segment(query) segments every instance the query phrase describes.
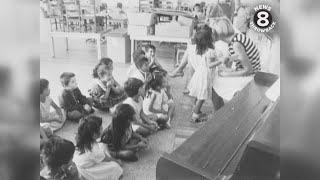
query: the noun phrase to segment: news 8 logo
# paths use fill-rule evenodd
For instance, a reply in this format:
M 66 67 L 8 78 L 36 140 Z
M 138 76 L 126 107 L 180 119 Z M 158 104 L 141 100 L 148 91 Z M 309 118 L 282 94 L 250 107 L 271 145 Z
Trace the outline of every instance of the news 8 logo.
M 273 20 L 271 10 L 272 9 L 270 5 L 259 5 L 253 8 L 255 12 L 252 21 L 251 23 L 250 21 L 250 26 L 255 30 L 259 32 L 267 32 L 274 28 L 276 22 Z

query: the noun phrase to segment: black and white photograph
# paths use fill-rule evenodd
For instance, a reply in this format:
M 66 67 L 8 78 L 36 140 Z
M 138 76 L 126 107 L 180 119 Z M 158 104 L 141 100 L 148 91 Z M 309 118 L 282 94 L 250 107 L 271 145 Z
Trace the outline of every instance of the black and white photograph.
M 280 0 L 263 1 L 257 0 L 40 0 L 40 179 L 49 180 L 219 180 L 280 180 Z

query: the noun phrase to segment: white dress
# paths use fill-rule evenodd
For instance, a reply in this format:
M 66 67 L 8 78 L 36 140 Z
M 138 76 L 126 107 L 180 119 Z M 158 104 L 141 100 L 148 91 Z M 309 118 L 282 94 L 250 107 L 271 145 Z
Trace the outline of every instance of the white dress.
M 205 100 L 211 97 L 211 89 L 215 74 L 215 69 L 217 68 L 209 68 L 208 64 L 211 59 L 215 58 L 216 61 L 216 53 L 214 49 L 209 49 L 202 55 L 198 55 L 196 52 L 196 46 L 194 45 L 190 45 L 187 50 L 188 56 L 188 63 L 192 66 L 195 71 L 189 83 L 188 88 L 190 92 L 189 95 L 195 97 L 199 100 Z
M 119 164 L 113 161 L 108 162 L 104 161 L 106 155 L 110 156 L 106 150 L 107 149 L 105 145 L 101 143 L 94 143 L 91 151 L 86 151 L 85 153 L 81 154 L 77 151 L 74 157 L 74 161 L 78 168 L 78 170 L 80 174 L 84 179 L 89 180 L 118 180 L 122 174 L 123 173 L 123 169 L 121 168 Z

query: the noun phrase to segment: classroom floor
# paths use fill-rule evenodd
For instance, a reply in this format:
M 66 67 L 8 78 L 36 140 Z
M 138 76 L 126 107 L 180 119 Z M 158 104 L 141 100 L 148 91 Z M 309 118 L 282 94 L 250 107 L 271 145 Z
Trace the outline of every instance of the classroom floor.
M 175 135 L 180 133 L 190 136 L 192 132 L 199 128 L 202 124 L 194 124 L 190 122 L 191 112 L 193 101 L 191 98 L 182 94 L 183 86 L 183 78 L 170 79 L 172 90 L 176 107 L 175 115 L 172 121 L 172 128 L 166 130 L 160 131 L 149 137 L 150 144 L 150 148 L 140 153 L 138 162 L 124 164 L 124 173 L 123 180 L 156 180 L 156 164 L 161 155 L 166 152 L 170 153 L 188 137 L 181 138 Z M 69 52 L 65 51 L 64 39 L 58 39 L 55 41 L 56 45 L 56 58 L 51 58 L 50 53 L 49 42 L 43 32 L 41 40 L 40 67 L 40 77 L 48 79 L 50 83 L 51 97 L 58 103 L 57 97 L 60 93 L 62 89 L 59 80 L 60 73 L 67 71 L 74 72 L 82 93 L 88 95 L 87 91 L 93 81 L 91 76 L 92 70 L 98 61 L 94 45 L 86 44 L 85 41 L 73 40 L 69 41 Z M 173 69 L 174 62 L 173 57 L 173 51 L 171 45 L 163 45 L 155 44 L 157 47 L 157 56 L 161 64 L 169 71 Z M 78 125 L 67 121 L 63 128 L 55 134 L 74 142 L 75 133 Z M 129 64 L 114 63 L 114 77 L 122 85 L 126 79 L 126 74 Z M 103 118 L 103 127 L 107 127 L 111 120 L 110 114 L 97 112 L 95 114 Z M 203 112 L 211 113 L 211 104 L 208 100 L 203 107 Z

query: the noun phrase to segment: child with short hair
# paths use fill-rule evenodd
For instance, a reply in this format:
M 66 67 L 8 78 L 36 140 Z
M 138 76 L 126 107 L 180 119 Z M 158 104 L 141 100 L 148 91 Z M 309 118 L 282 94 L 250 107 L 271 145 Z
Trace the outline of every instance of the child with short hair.
M 123 88 L 120 85 L 114 78 L 112 74 L 113 70 L 113 61 L 109 58 L 102 58 L 100 62 L 95 68 L 93 71 L 93 77 L 95 78 L 95 82 L 93 86 L 89 91 L 90 96 L 93 98 L 93 105 L 94 107 L 103 111 L 109 111 L 109 109 L 126 99 L 126 95 Z
M 70 141 L 61 138 L 57 136 L 51 138 L 42 145 L 41 150 L 41 154 L 45 167 L 41 170 L 40 175 L 42 177 L 47 180 L 80 180 L 79 174 L 76 166 L 74 162 L 72 161 L 75 150 L 75 148 L 74 144 Z
M 148 145 L 148 141 L 137 133 L 133 131 L 131 123 L 134 121 L 135 112 L 133 108 L 128 104 L 120 104 L 116 107 L 112 122 L 104 132 L 102 136 L 101 141 L 107 144 L 111 154 L 114 158 L 118 158 L 122 160 L 129 161 L 137 161 L 138 159 L 136 153 L 142 149 L 146 149 Z
M 169 99 L 166 92 L 166 89 L 163 78 L 164 79 L 163 75 L 159 74 L 154 74 L 153 76 L 148 82 L 146 86 L 147 93 L 146 97 L 143 102 L 143 110 L 146 115 L 153 115 L 157 117 L 157 122 L 160 127 L 170 128 L 171 124 L 170 123 L 173 116 L 174 110 L 174 105 L 173 100 L 169 100 Z
M 128 97 L 123 103 L 124 104 L 128 104 L 132 106 L 135 111 L 135 114 L 133 123 L 132 127 L 134 131 L 144 136 L 147 136 L 154 132 L 158 129 L 158 126 L 156 122 L 155 123 L 156 117 L 152 116 L 147 116 L 142 110 L 143 105 L 143 101 L 142 97 L 143 97 L 145 93 L 144 88 L 144 84 L 141 80 L 134 78 L 130 78 L 125 82 L 124 87 L 124 89 Z
M 122 174 L 123 170 L 118 163 L 113 160 L 110 156 L 106 145 L 102 143 L 98 143 L 98 139 L 100 139 L 103 130 L 102 127 L 102 118 L 95 116 L 88 116 L 82 120 L 79 126 L 78 131 L 76 137 L 76 145 L 77 149 L 74 160 L 78 168 L 79 172 L 85 179 L 104 180 L 108 179 L 109 180 L 118 180 Z
M 78 87 L 77 82 L 75 76 L 75 74 L 71 72 L 63 72 L 60 77 L 61 83 L 64 89 L 60 98 L 60 105 L 66 112 L 67 118 L 71 120 L 78 121 L 86 115 L 87 115 L 94 112 L 93 108 L 92 110 L 90 99 L 83 95 Z
M 142 81 L 143 82 L 145 82 L 149 74 L 149 63 L 148 59 L 144 56 L 140 55 L 141 56 L 137 56 L 137 58 L 135 62 L 135 67 L 137 68 L 130 69 L 130 71 L 128 73 L 128 78 L 136 78 Z
M 45 79 L 40 79 L 40 126 L 44 129 L 49 129 L 53 132 L 56 131 L 62 127 L 64 123 L 66 118 L 62 111 L 51 98 L 50 95 L 49 81 Z M 51 112 L 51 108 L 52 106 L 55 110 L 56 111 Z

